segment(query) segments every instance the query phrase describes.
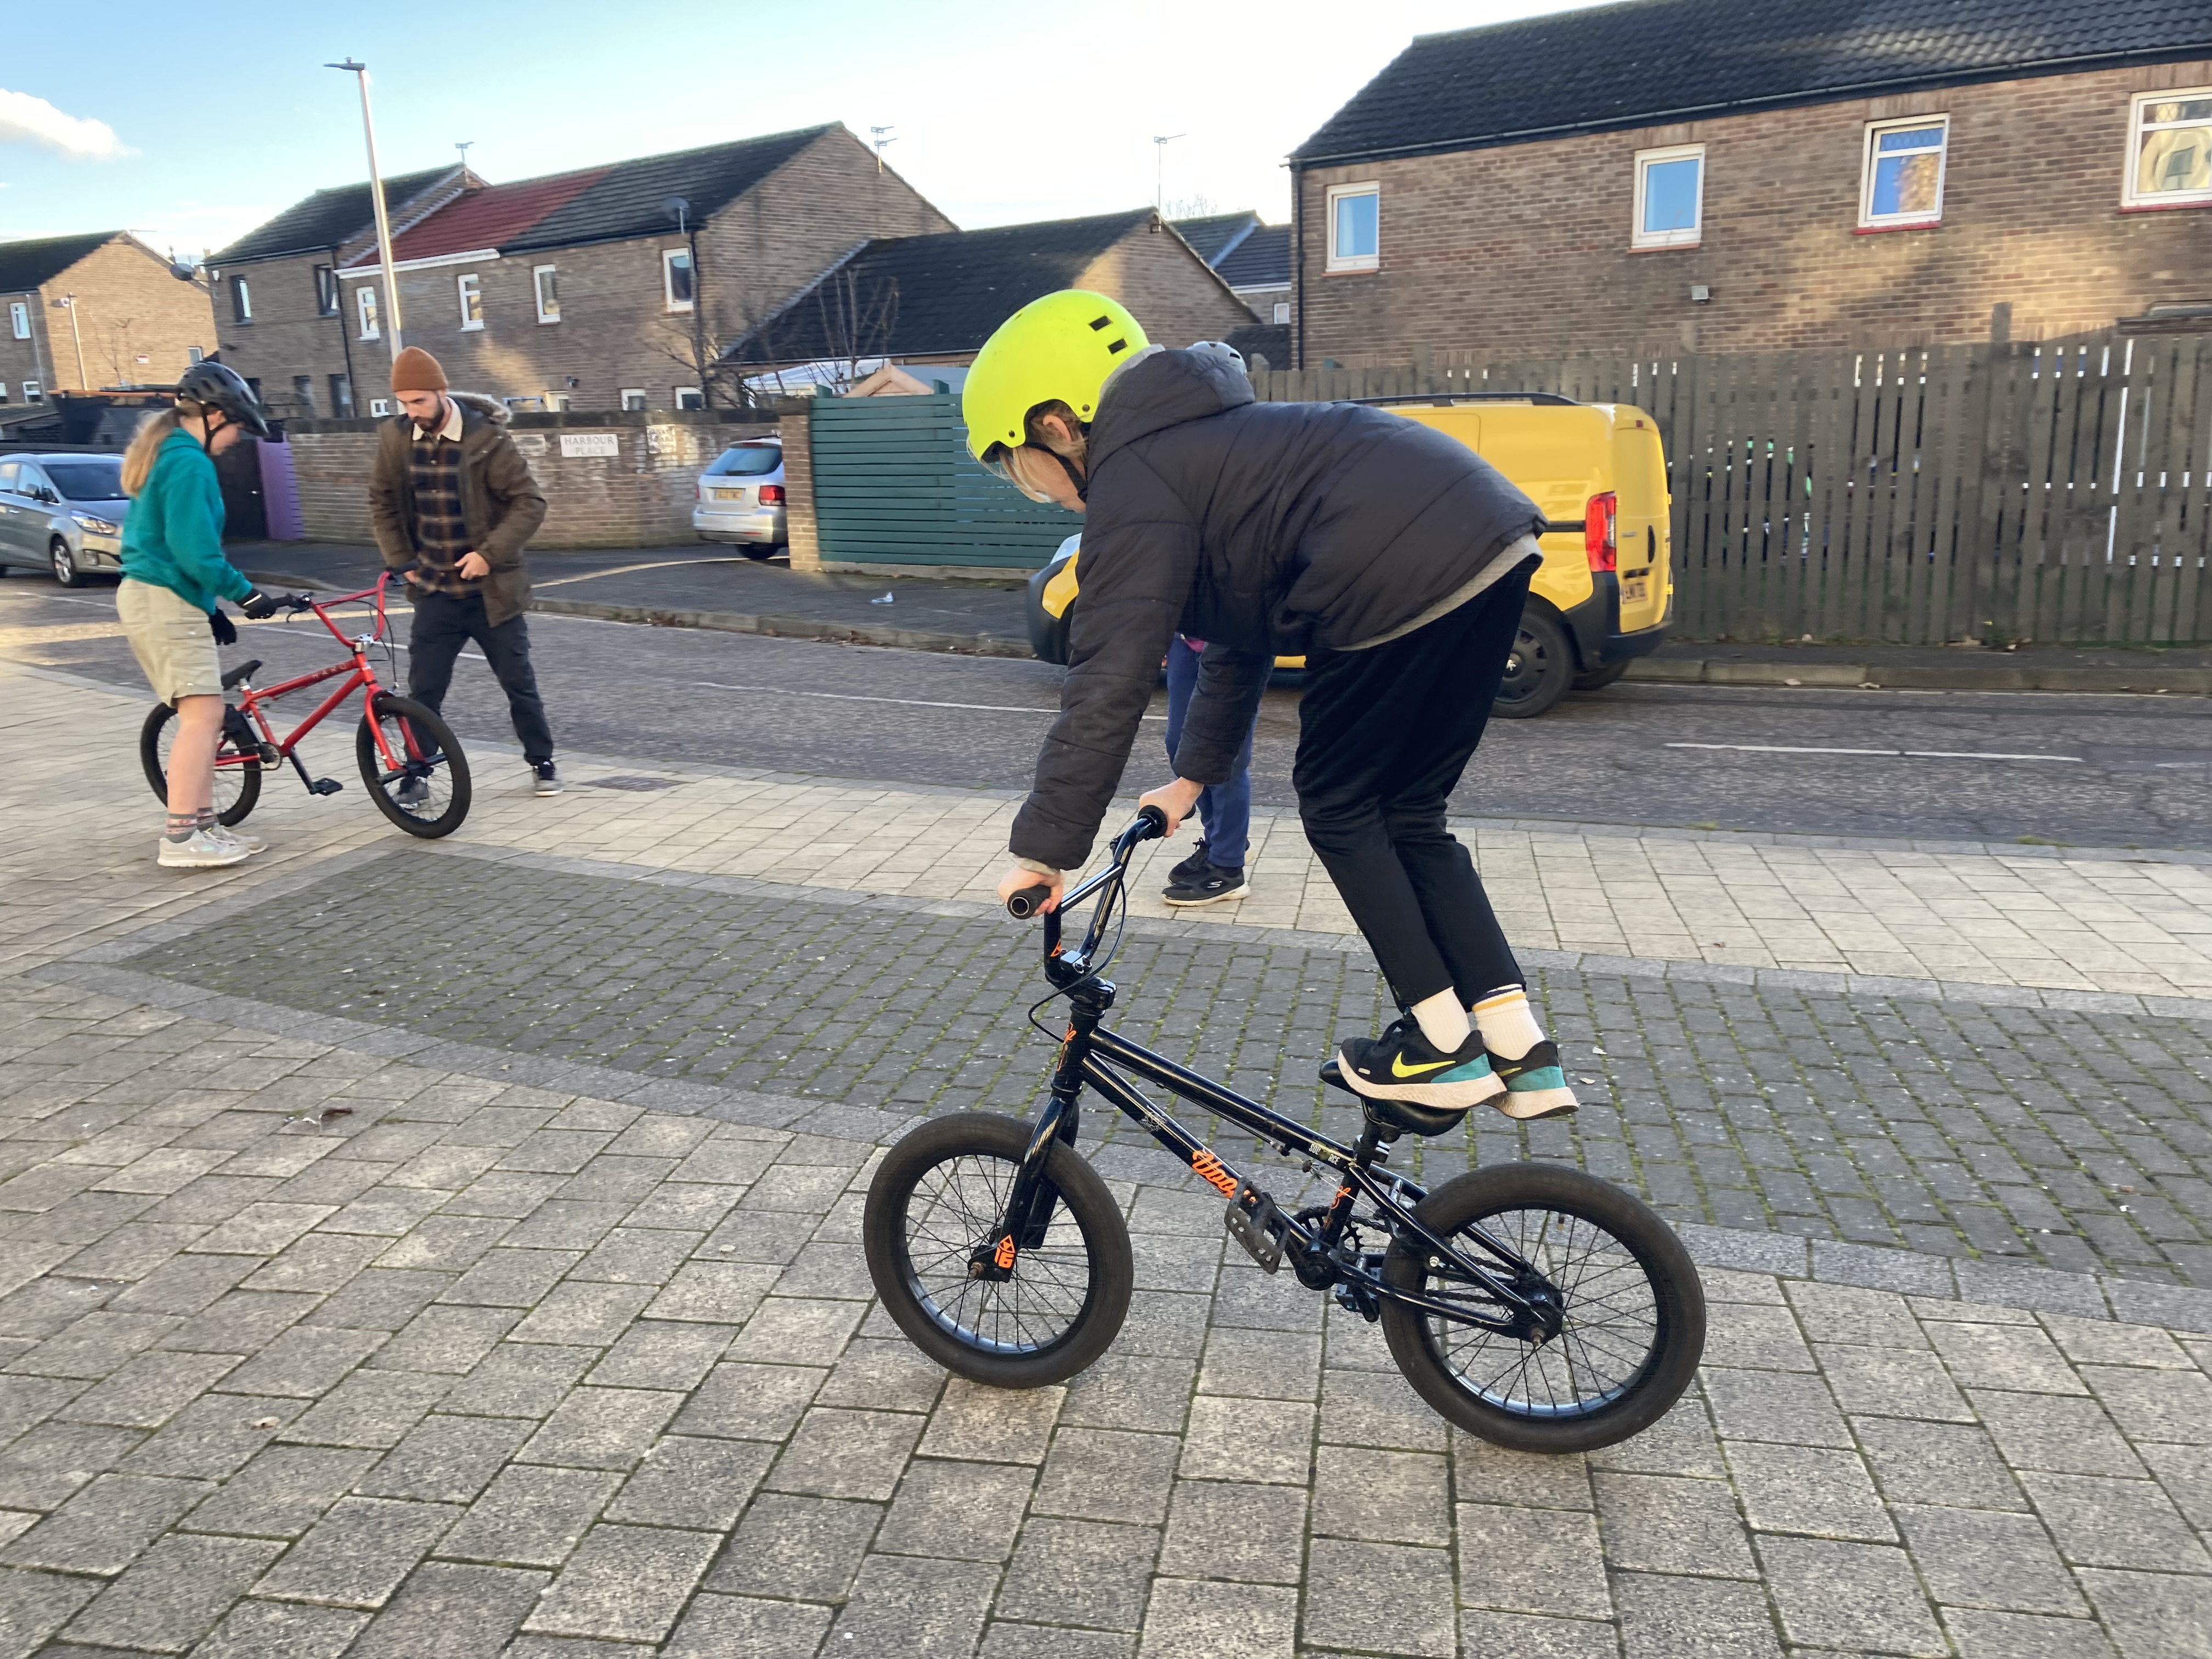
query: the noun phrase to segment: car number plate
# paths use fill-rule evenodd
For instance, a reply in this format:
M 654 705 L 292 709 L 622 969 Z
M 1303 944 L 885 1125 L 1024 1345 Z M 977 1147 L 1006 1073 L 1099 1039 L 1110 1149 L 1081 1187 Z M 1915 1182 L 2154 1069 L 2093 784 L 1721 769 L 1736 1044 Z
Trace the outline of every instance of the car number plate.
M 1621 603 L 1625 605 L 1634 605 L 1644 602 L 1647 597 L 1647 586 L 1648 578 L 1643 577 L 1626 578 L 1621 584 Z
M 718 501 L 742 501 L 745 496 L 745 490 L 741 488 L 730 489 L 721 488 L 714 488 L 712 491 L 713 498 Z

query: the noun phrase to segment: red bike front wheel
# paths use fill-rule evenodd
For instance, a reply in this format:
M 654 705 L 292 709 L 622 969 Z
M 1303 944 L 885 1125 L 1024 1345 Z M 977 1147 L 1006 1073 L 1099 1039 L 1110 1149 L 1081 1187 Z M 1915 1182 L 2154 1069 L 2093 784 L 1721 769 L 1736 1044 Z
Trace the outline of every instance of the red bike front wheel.
M 373 698 L 373 714 L 365 714 L 356 730 L 356 754 L 361 775 L 374 803 L 390 821 L 410 835 L 427 839 L 442 837 L 460 828 L 473 799 L 471 776 L 465 757 L 451 729 L 438 714 L 412 699 L 381 692 Z M 385 741 L 381 750 L 375 738 L 380 730 Z

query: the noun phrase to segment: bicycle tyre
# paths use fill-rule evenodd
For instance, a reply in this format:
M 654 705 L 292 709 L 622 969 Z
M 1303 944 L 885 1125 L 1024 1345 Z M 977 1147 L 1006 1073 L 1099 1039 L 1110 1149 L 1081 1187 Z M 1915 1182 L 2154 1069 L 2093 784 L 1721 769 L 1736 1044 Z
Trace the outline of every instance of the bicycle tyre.
M 965 1278 L 966 1255 L 1002 1216 L 1003 1201 L 1028 1147 L 1030 1127 L 1018 1119 L 971 1112 L 932 1120 L 905 1136 L 888 1152 L 872 1182 L 863 1213 L 863 1241 L 869 1273 L 886 1310 L 916 1346 L 947 1370 L 972 1382 L 1006 1389 L 1036 1388 L 1060 1382 L 1091 1365 L 1115 1340 L 1126 1317 L 1133 1282 L 1133 1260 L 1125 1222 L 1103 1179 L 1072 1148 L 1057 1139 L 1047 1153 L 1046 1175 L 1056 1194 L 1054 1218 L 1043 1248 L 1023 1252 L 1014 1265 L 1013 1291 Z M 915 1260 L 917 1196 L 935 1200 L 931 1183 L 939 1176 L 948 1191 L 973 1182 L 975 1200 L 947 1222 L 951 1236 L 937 1237 L 942 1288 L 935 1296 Z M 1066 1306 L 1074 1297 L 1061 1272 L 1072 1273 L 1079 1249 L 1084 1274 L 1080 1304 L 1056 1316 L 1064 1326 L 1050 1340 L 1034 1343 L 991 1340 L 984 1328 L 1005 1335 L 1008 1301 L 1019 1336 L 1023 1285 Z M 1035 1264 L 1026 1282 L 1021 1276 L 1024 1264 Z
M 243 821 L 256 806 L 262 788 L 262 769 L 258 757 L 240 765 L 217 767 L 215 776 L 215 793 L 218 823 L 231 827 Z M 165 738 L 173 742 L 174 709 L 167 703 L 157 703 L 149 710 L 140 735 L 140 757 L 144 775 L 155 796 L 167 804 L 167 792 Z M 227 731 L 218 741 L 217 761 L 239 753 Z
M 1551 1455 L 1584 1451 L 1618 1443 L 1649 1427 L 1673 1407 L 1693 1377 L 1705 1344 L 1705 1308 L 1701 1283 L 1683 1245 L 1664 1221 L 1634 1196 L 1597 1177 L 1565 1166 L 1528 1163 L 1485 1167 L 1447 1180 L 1414 1207 L 1414 1215 L 1442 1237 L 1478 1220 L 1569 1289 L 1565 1330 L 1542 1348 L 1386 1301 L 1381 1319 L 1389 1351 L 1407 1380 L 1437 1413 L 1470 1433 L 1510 1449 Z M 1578 1393 L 1565 1405 L 1534 1399 L 1539 1377 L 1565 1375 L 1574 1389 L 1577 1352 L 1594 1368 L 1609 1356 L 1595 1341 L 1598 1321 L 1577 1322 L 1575 1310 L 1634 1297 L 1639 1285 L 1649 1288 L 1650 1344 L 1632 1372 L 1589 1398 Z M 1394 1241 L 1382 1273 L 1393 1288 L 1449 1296 L 1466 1281 L 1431 1275 L 1427 1253 Z M 1446 1333 L 1469 1350 L 1490 1343 L 1507 1366 L 1479 1389 L 1446 1351 Z M 1618 1248 L 1598 1253 L 1614 1265 L 1575 1261 L 1571 1251 L 1577 1222 Z M 1505 1218 L 1517 1212 L 1559 1219 L 1558 1237 L 1540 1229 L 1534 1240 Z M 1633 1341 L 1633 1322 L 1620 1329 L 1606 1327 L 1605 1343 Z M 1499 1382 L 1509 1375 L 1528 1398 L 1499 1398 Z
M 393 726 L 387 739 L 404 743 L 405 726 L 416 728 L 416 751 L 440 757 L 425 775 L 434 792 L 419 811 L 399 800 L 394 791 L 398 775 L 386 778 L 371 728 L 371 716 L 365 713 L 356 727 L 356 757 L 361 776 L 373 801 L 387 819 L 410 835 L 425 839 L 441 838 L 461 827 L 472 802 L 472 786 L 466 758 L 451 729 L 440 715 L 413 699 L 382 692 L 374 698 L 375 718 Z M 435 793 L 442 780 L 443 793 Z

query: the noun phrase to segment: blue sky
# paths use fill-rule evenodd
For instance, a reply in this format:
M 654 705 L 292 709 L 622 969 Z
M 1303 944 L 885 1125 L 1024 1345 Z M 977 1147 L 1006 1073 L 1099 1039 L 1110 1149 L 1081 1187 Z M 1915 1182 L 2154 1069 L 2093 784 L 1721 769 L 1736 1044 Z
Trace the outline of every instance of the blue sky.
M 872 125 L 895 130 L 886 160 L 963 227 L 1113 210 L 1153 199 L 1156 134 L 1186 134 L 1164 148 L 1166 197 L 1287 216 L 1289 192 L 1281 160 L 1416 34 L 1565 9 L 1554 0 L 1361 0 L 1354 5 L 1108 0 L 1068 8 L 894 3 L 867 0 L 731 0 L 681 7 L 625 5 L 616 0 L 348 7 L 110 2 L 11 32 L 0 63 L 0 240 L 121 227 L 184 253 L 220 245 L 313 190 L 366 176 L 353 77 L 319 66 L 353 55 L 371 64 L 381 163 L 392 173 L 450 161 L 459 140 L 484 176 L 502 180 L 839 119 L 866 137 Z

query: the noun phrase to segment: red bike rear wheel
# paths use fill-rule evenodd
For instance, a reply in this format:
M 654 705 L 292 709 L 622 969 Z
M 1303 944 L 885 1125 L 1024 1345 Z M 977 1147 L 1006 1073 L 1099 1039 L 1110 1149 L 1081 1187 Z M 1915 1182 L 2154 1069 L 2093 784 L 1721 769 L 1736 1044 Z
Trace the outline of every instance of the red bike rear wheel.
M 219 823 L 229 827 L 241 822 L 255 809 L 261 789 L 263 769 L 258 754 L 242 754 L 227 729 L 218 744 L 214 784 L 214 803 Z M 167 802 L 167 762 L 176 733 L 175 713 L 170 705 L 160 702 L 150 710 L 141 732 L 140 753 L 144 775 L 156 798 Z

